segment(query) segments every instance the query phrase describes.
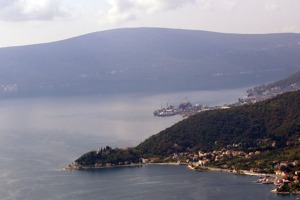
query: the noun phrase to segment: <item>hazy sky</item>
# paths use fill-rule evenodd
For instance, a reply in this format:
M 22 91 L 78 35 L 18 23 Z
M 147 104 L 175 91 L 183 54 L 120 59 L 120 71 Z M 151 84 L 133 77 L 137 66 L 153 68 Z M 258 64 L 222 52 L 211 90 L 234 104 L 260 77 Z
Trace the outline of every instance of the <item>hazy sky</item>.
M 92 32 L 117 28 L 130 27 L 162 27 L 213 31 L 217 32 L 238 33 L 262 33 L 295 32 L 300 33 L 300 0 L 0 0 L 0 47 L 56 41 Z

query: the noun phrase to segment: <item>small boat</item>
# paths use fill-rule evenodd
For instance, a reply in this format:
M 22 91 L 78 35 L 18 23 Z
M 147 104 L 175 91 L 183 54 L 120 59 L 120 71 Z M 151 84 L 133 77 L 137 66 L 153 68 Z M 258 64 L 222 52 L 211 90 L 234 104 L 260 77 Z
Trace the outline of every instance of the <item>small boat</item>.
M 153 112 L 154 116 L 164 117 L 165 116 L 172 116 L 176 115 L 176 111 L 173 109 L 160 109 L 162 110 L 157 110 Z
M 266 177 L 262 178 L 261 178 L 257 180 L 257 183 L 266 184 L 273 184 L 274 182 L 275 181 Z
M 170 106 L 156 110 L 153 113 L 154 116 L 164 117 L 167 116 L 173 116 L 177 114 L 177 110 L 175 109 L 174 108 L 171 104 Z

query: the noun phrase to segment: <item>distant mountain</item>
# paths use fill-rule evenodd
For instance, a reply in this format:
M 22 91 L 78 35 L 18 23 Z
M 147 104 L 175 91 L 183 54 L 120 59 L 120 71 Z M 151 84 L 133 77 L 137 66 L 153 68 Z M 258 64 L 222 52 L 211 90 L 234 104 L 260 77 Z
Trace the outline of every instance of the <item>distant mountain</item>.
M 0 95 L 5 96 L 58 95 L 111 93 L 152 92 L 167 92 L 189 90 L 219 89 L 242 88 L 270 82 L 283 78 L 299 70 L 300 56 L 300 34 L 276 34 L 254 35 L 228 34 L 199 31 L 150 28 L 134 28 L 130 29 L 118 29 L 93 33 L 62 41 L 50 43 L 18 47 L 0 48 Z

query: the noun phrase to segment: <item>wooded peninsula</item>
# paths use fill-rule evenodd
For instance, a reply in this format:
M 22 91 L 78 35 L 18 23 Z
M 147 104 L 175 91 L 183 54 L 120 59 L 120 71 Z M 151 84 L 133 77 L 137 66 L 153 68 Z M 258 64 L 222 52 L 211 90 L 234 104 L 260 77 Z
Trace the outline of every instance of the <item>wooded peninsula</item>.
M 246 105 L 223 110 L 215 110 L 202 112 L 179 122 L 155 135 L 150 137 L 135 147 L 121 148 L 102 147 L 97 150 L 86 153 L 69 165 L 68 169 L 81 169 L 102 167 L 123 166 L 132 166 L 150 163 L 174 163 L 190 165 L 194 169 L 203 169 L 207 167 L 215 167 L 228 170 L 234 173 L 238 173 L 245 170 L 255 173 L 275 174 L 279 176 L 274 182 L 278 187 L 275 192 L 286 193 L 299 193 L 300 189 L 299 181 L 300 173 L 300 106 L 299 102 L 300 96 L 300 91 L 296 91 L 280 95 L 268 100 L 251 105 Z

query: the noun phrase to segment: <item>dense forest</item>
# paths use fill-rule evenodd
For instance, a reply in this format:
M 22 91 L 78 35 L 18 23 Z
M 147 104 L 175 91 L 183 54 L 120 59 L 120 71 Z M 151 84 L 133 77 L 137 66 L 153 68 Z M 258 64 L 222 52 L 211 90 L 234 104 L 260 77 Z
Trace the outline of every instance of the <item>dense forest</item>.
M 259 151 L 270 152 L 275 151 L 280 152 L 280 149 L 288 149 L 293 155 L 298 148 L 299 151 L 300 127 L 300 106 L 299 102 L 300 96 L 300 91 L 296 91 L 280 95 L 272 99 L 251 105 L 247 105 L 223 110 L 216 110 L 203 112 L 186 119 L 159 133 L 150 137 L 137 146 L 128 150 L 114 149 L 108 149 L 104 152 L 102 149 L 101 153 L 92 151 L 79 158 L 76 163 L 86 165 L 84 164 L 92 165 L 98 162 L 104 163 L 109 162 L 115 163 L 124 162 L 127 160 L 134 161 L 141 157 L 151 157 L 156 156 L 162 158 L 174 153 L 186 152 L 209 151 L 218 150 L 226 147 L 235 145 L 238 149 L 246 152 L 253 151 Z M 268 157 L 268 153 L 260 156 Z
M 141 153 L 137 151 L 133 148 L 125 149 L 117 149 L 119 148 L 112 149 L 111 147 L 107 146 L 105 148 L 101 148 L 96 151 L 91 151 L 85 154 L 76 160 L 75 162 L 81 165 L 86 166 L 93 166 L 96 164 L 100 165 L 104 165 L 107 163 L 120 164 L 120 165 L 139 162 L 140 154 Z

